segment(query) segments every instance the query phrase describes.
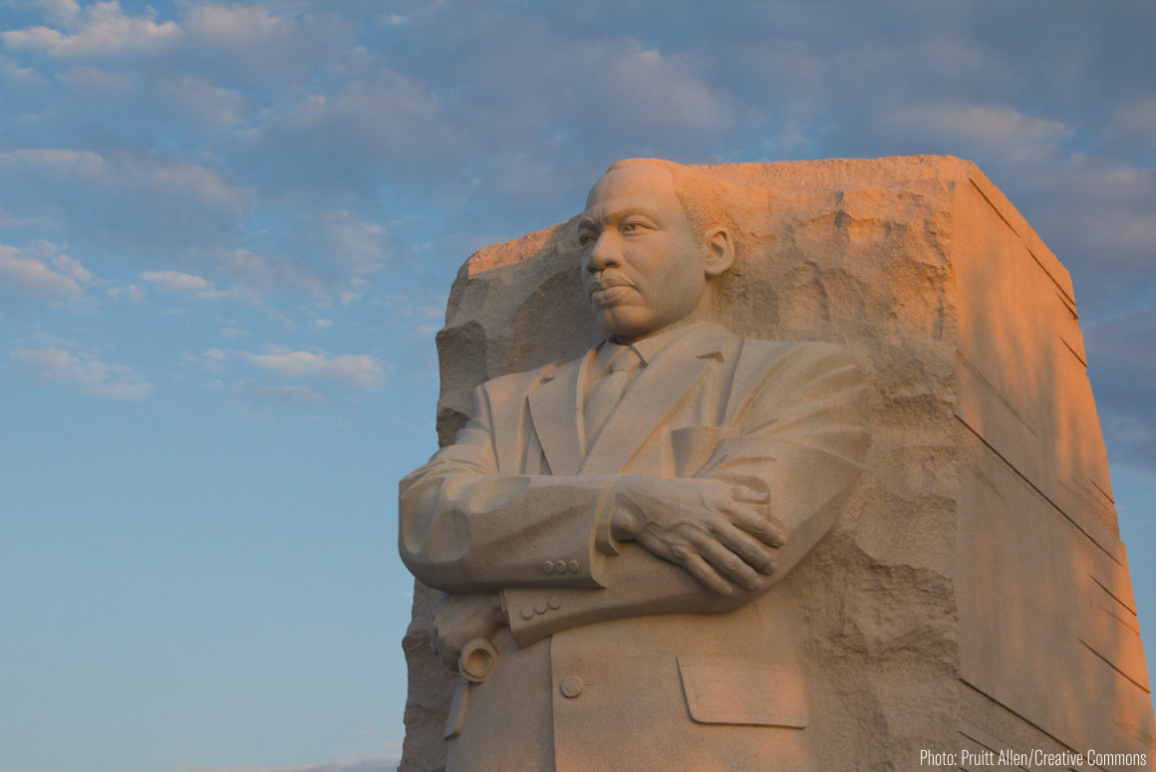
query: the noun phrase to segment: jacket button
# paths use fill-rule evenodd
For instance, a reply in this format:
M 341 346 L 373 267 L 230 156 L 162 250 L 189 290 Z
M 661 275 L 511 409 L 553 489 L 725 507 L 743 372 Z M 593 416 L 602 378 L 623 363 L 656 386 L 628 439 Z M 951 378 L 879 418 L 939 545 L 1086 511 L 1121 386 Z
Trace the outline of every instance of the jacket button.
M 555 564 L 551 561 L 546 561 L 541 565 L 542 571 L 546 574 L 553 574 L 555 570 Z
M 562 695 L 567 698 L 572 699 L 577 697 L 581 694 L 584 685 L 582 679 L 577 676 L 567 676 L 560 682 L 560 690 Z
M 555 561 L 555 570 L 559 573 L 565 573 L 567 569 L 567 565 L 566 561 L 562 560 Z
M 530 606 L 522 607 L 521 614 L 522 620 L 529 620 L 533 618 L 534 614 L 534 608 Z
M 556 597 L 551 597 L 548 601 L 548 607 L 551 609 L 556 610 L 560 608 L 561 604 L 561 599 L 555 596 Z
M 570 560 L 567 565 L 569 572 L 574 573 L 578 573 L 579 569 L 579 564 L 577 560 Z
M 539 600 L 535 605 L 534 608 L 537 614 L 544 614 L 547 609 L 547 602 Z

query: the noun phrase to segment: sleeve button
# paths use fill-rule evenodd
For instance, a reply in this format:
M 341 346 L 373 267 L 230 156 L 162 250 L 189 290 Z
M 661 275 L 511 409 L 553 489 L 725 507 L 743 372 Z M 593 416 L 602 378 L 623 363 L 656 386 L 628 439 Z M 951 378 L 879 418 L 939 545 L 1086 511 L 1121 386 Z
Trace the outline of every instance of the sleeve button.
M 581 694 L 584 685 L 582 679 L 577 676 L 567 676 L 560 682 L 560 690 L 562 695 L 569 699 L 573 699 L 577 697 Z

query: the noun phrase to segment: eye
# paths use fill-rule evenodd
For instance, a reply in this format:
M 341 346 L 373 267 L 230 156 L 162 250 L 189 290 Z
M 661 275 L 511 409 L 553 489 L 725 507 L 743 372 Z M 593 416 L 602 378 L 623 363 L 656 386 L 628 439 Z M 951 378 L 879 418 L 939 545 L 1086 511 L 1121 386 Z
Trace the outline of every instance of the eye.
M 651 228 L 647 223 L 637 220 L 625 220 L 621 226 L 621 231 L 624 233 L 638 233 Z
M 595 242 L 596 238 L 591 232 L 583 232 L 578 234 L 578 243 L 584 248 L 589 246 Z

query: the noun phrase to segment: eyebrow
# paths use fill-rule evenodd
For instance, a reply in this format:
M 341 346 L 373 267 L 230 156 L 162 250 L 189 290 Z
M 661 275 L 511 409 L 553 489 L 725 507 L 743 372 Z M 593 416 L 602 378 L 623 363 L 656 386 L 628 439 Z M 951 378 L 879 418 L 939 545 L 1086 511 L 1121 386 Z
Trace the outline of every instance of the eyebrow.
M 643 205 L 630 205 L 611 212 L 600 219 L 605 222 L 613 222 L 624 218 L 632 214 L 642 214 L 656 220 L 660 219 L 653 212 Z M 578 223 L 578 227 L 589 226 L 593 227 L 597 224 L 592 217 L 584 214 Z

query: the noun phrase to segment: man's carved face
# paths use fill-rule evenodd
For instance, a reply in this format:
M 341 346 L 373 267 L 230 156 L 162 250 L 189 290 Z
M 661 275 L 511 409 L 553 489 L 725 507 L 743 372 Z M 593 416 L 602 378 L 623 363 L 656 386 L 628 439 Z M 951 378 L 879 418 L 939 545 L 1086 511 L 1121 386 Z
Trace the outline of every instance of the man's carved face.
M 669 172 L 657 166 L 632 166 L 611 170 L 593 187 L 578 226 L 578 237 L 582 250 L 583 286 L 591 309 L 605 330 L 628 342 L 643 338 L 675 325 L 711 319 L 713 296 L 709 289 L 706 263 L 710 249 L 698 238 L 677 195 Z

